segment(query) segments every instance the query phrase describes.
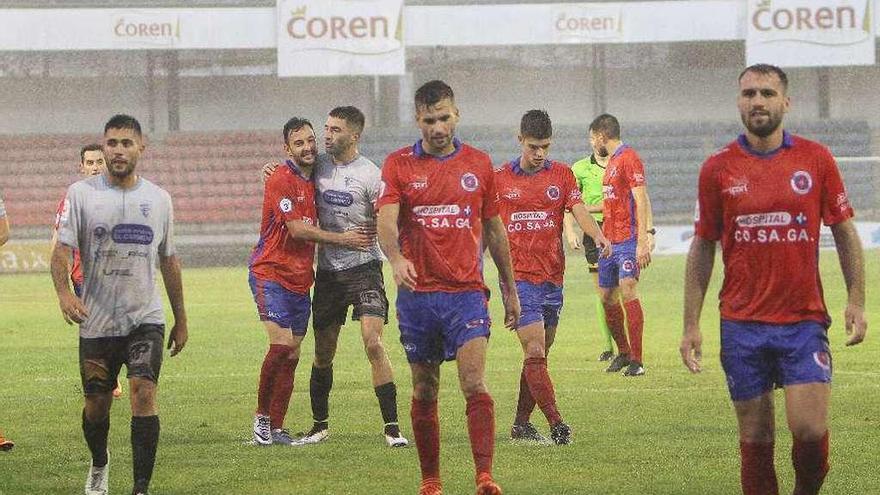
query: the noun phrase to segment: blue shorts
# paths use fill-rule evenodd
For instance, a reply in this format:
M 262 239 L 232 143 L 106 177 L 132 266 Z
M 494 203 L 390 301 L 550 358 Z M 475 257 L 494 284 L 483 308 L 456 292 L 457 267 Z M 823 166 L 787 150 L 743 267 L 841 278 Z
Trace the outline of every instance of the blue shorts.
M 558 326 L 559 318 L 563 304 L 563 294 L 562 287 L 549 282 L 543 283 L 539 285 L 524 281 L 515 281 L 522 311 L 519 323 L 520 328 L 539 321 L 543 321 L 545 328 Z
M 74 282 L 72 284 L 74 293 L 76 296 L 81 298 L 83 294 L 83 284 L 79 284 Z
M 784 325 L 721 320 L 721 362 L 726 374 L 730 396 L 733 401 L 750 400 L 779 387 L 807 383 L 830 383 L 832 378 L 832 363 L 826 328 L 820 322 L 806 321 Z
M 482 291 L 471 291 L 454 293 L 442 292 L 415 292 L 399 288 L 396 305 L 400 331 L 400 339 L 410 363 L 447 361 L 455 359 L 458 349 L 470 340 L 479 337 L 490 337 L 490 322 L 486 294 Z
M 619 279 L 630 278 L 639 279 L 639 267 L 636 255 L 636 239 L 634 238 L 623 242 L 612 245 L 612 255 L 606 258 L 599 258 L 598 263 L 598 282 L 600 287 L 605 288 L 613 288 L 619 286 Z
M 311 311 L 311 303 L 310 296 L 293 292 L 275 282 L 258 279 L 249 273 L 249 283 L 258 311 L 260 321 L 271 321 L 283 328 L 290 329 L 294 335 L 302 336 L 306 334 Z

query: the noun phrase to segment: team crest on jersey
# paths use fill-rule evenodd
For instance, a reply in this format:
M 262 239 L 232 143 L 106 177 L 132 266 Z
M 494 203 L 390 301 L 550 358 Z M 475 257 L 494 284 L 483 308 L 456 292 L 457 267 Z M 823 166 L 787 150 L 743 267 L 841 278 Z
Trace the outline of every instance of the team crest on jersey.
M 550 200 L 555 201 L 560 198 L 560 190 L 558 186 L 554 185 L 549 185 L 546 190 L 546 195 Z
M 807 194 L 812 189 L 813 183 L 811 175 L 805 171 L 796 171 L 793 175 L 790 181 L 791 186 L 794 192 L 801 195 Z
M 107 226 L 103 224 L 99 224 L 94 228 L 93 233 L 94 237 L 99 240 L 103 238 L 107 235 L 108 231 L 108 230 Z
M 146 202 L 139 204 L 139 208 L 144 217 L 147 218 L 149 215 L 151 211 L 152 207 L 151 203 L 147 202 Z
M 464 190 L 468 192 L 472 192 L 476 191 L 479 185 L 479 182 L 477 178 L 473 173 L 467 172 L 462 175 L 460 180 L 461 186 Z
M 292 201 L 288 198 L 283 198 L 279 203 L 279 209 L 284 213 L 288 213 L 292 211 L 292 206 L 293 208 Z

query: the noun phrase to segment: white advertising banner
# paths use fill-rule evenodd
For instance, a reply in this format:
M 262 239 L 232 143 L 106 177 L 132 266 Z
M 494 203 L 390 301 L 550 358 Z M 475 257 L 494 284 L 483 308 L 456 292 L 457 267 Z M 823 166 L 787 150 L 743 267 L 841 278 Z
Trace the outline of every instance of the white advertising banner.
M 748 66 L 755 63 L 769 63 L 785 67 L 804 67 L 858 65 L 873 65 L 875 61 L 875 24 L 873 18 L 873 0 L 748 0 L 746 49 Z
M 403 0 L 279 0 L 277 6 L 277 47 L 278 75 L 282 77 L 360 75 L 399 75 L 405 73 L 405 58 L 403 20 L 404 15 Z

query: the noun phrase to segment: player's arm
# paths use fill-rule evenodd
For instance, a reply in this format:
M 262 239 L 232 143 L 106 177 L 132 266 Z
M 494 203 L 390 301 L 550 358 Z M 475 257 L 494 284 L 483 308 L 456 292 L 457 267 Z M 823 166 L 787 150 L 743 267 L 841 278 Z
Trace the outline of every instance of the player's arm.
M 69 284 L 69 276 L 73 255 L 73 249 L 69 246 L 63 243 L 56 243 L 52 250 L 50 266 L 50 271 L 62 314 L 65 320 L 68 324 L 81 323 L 88 317 L 88 313 L 82 301 L 73 293 Z
M 867 329 L 867 322 L 864 315 L 865 301 L 865 281 L 864 258 L 861 241 L 852 220 L 847 220 L 830 226 L 835 242 L 840 264 L 848 294 L 847 306 L 845 312 L 845 328 L 848 338 L 846 342 L 847 346 L 859 344 L 864 340 Z
M 483 220 L 483 237 L 498 270 L 499 277 L 505 311 L 505 327 L 512 329 L 517 327 L 521 311 L 520 304 L 516 288 L 509 244 L 505 228 L 500 216 L 496 216 Z
M 374 238 L 368 228 L 360 227 L 356 229 L 338 233 L 323 230 L 313 225 L 310 225 L 301 220 L 290 220 L 286 222 L 290 236 L 294 239 L 329 244 L 334 244 L 354 249 L 368 249 L 373 246 Z
M 395 283 L 410 290 L 414 290 L 416 285 L 417 273 L 411 261 L 405 258 L 400 250 L 398 222 L 400 207 L 398 203 L 390 203 L 380 207 L 378 215 L 377 225 L 379 245 L 392 267 Z
M 588 212 L 586 206 L 582 203 L 578 203 L 572 206 L 571 213 L 584 233 L 593 239 L 597 247 L 599 247 L 602 257 L 608 257 L 611 253 L 611 244 L 602 232 L 594 218 Z M 565 216 L 568 217 L 568 211 Z
M 685 280 L 684 303 L 684 332 L 680 347 L 680 353 L 684 364 L 691 372 L 696 373 L 701 371 L 700 363 L 702 355 L 701 345 L 702 339 L 699 323 L 703 304 L 714 265 L 716 242 L 707 240 L 695 235 L 692 241 L 687 258 Z
M 651 263 L 651 246 L 652 242 L 647 231 L 649 228 L 649 222 L 653 219 L 650 210 L 650 204 L 647 192 L 646 185 L 631 188 L 636 207 L 637 237 L 637 258 L 640 268 L 645 268 Z
M 0 217 L 0 246 L 4 245 L 8 241 L 9 237 L 9 227 L 8 216 L 4 215 L 3 217 Z
M 563 218 L 563 226 L 564 234 L 569 245 L 572 249 L 579 250 L 581 247 L 581 239 L 574 227 L 574 218 L 569 211 L 565 211 Z
M 184 301 L 180 261 L 176 255 L 166 256 L 160 255 L 159 264 L 165 288 L 172 310 L 174 322 L 168 341 L 168 348 L 172 357 L 178 354 L 184 347 L 188 340 L 188 327 Z

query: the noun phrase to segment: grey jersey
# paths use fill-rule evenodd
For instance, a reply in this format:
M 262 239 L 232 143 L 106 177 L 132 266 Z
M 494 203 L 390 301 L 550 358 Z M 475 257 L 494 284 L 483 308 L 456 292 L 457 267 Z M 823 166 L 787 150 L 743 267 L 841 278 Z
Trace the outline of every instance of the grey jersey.
M 172 256 L 175 252 L 173 241 L 173 208 L 168 192 L 141 177 L 134 188 L 125 190 L 112 187 L 103 174 L 79 181 L 69 187 L 59 222 L 58 238 L 61 243 L 80 250 L 84 277 L 83 300 L 90 316 L 80 325 L 80 336 L 86 338 L 125 336 L 138 326 L 146 323 L 161 324 L 165 322 L 162 301 L 156 283 L 159 256 Z
M 361 226 L 376 228 L 376 220 L 375 204 L 378 199 L 381 176 L 380 169 L 370 160 L 361 156 L 346 164 L 335 165 L 330 155 L 326 154 L 319 155 L 315 169 L 316 200 L 320 227 L 324 230 L 335 232 L 343 232 Z M 372 248 L 366 251 L 355 250 L 332 244 L 319 244 L 318 255 L 318 268 L 322 270 L 337 271 L 354 267 L 382 258 L 377 242 Z

